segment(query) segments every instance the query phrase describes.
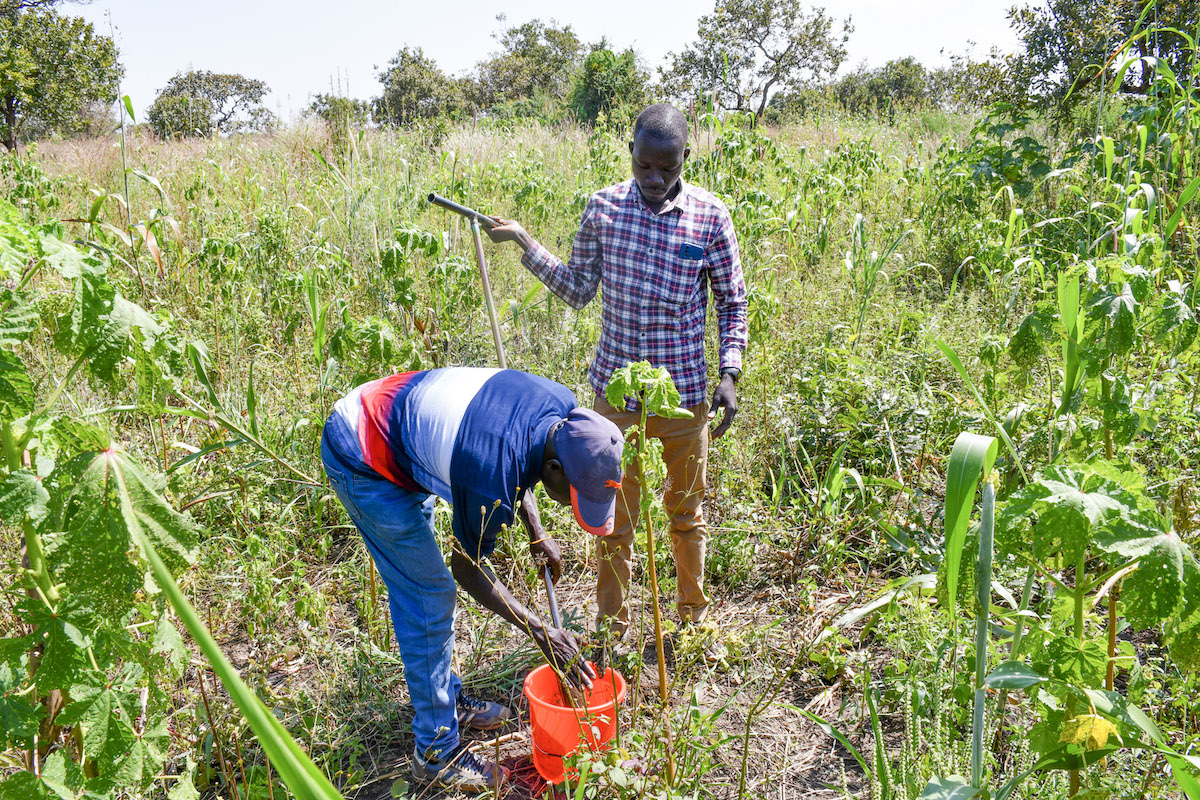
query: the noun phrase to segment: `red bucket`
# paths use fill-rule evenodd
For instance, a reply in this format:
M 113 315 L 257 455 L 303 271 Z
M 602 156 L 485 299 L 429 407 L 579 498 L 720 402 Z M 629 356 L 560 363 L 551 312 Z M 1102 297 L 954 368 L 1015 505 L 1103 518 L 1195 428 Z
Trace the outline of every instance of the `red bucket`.
M 610 668 L 594 681 L 592 689 L 584 693 L 585 708 L 572 708 L 564 702 L 557 675 L 547 663 L 535 669 L 525 679 L 524 692 L 529 701 L 532 736 L 532 760 L 542 779 L 555 784 L 562 782 L 566 776 L 562 759 L 572 754 L 585 744 L 593 752 L 613 738 L 617 729 L 616 707 L 625 699 L 627 686 L 624 677 Z

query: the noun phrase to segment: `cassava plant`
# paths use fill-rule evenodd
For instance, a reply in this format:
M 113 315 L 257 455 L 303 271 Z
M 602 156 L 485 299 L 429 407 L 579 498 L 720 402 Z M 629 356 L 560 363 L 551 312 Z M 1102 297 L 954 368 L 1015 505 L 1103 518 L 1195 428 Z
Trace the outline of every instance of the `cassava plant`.
M 21 753 L 20 762 L 0 784 L 2 800 L 139 797 L 156 786 L 173 799 L 195 797 L 194 763 L 165 780 L 173 690 L 190 658 L 169 612 L 174 608 L 247 718 L 276 769 L 298 798 L 332 800 L 339 795 L 231 667 L 173 580 L 193 559 L 198 530 L 188 517 L 177 512 L 161 493 L 162 480 L 112 443 L 109 433 L 60 412 L 57 404 L 78 376 L 126 401 L 120 408 L 140 410 L 151 423 L 167 410 L 165 399 L 176 387 L 184 350 L 168 327 L 109 285 L 106 260 L 62 241 L 55 231 L 30 227 L 13 206 L 0 201 L 0 277 L 16 286 L 0 292 L 0 518 L 20 529 L 25 556 L 14 614 L 21 627 L 0 641 L 0 741 Z M 38 338 L 70 365 L 46 398 L 37 391 L 46 382 L 21 355 Z M 47 286 L 70 297 L 48 331 L 42 321 L 48 300 Z
M 668 712 L 669 692 L 666 670 L 661 608 L 655 557 L 655 541 L 651 515 L 652 495 L 645 483 L 646 477 L 664 474 L 661 442 L 646 436 L 646 425 L 649 414 L 672 419 L 691 418 L 691 412 L 679 407 L 680 395 L 666 369 L 652 367 L 647 361 L 632 363 L 614 372 L 606 389 L 606 400 L 616 408 L 625 408 L 631 400 L 636 403 L 640 418 L 638 424 L 625 434 L 633 440 L 634 447 L 625 449 L 623 455 L 624 467 L 639 470 L 643 483 L 635 526 L 640 525 L 646 538 L 648 579 L 650 583 L 657 659 L 660 698 L 665 734 L 668 784 L 674 784 L 675 775 L 671 731 Z

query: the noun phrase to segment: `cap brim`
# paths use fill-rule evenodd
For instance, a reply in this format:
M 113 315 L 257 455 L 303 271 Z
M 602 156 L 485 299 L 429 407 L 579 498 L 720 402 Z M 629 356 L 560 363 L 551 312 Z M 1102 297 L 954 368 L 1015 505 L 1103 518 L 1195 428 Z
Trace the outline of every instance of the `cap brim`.
M 579 495 L 575 487 L 571 485 L 570 490 L 571 504 L 576 521 L 588 533 L 598 536 L 607 536 L 613 532 L 616 500 L 615 496 L 607 502 L 595 502 Z

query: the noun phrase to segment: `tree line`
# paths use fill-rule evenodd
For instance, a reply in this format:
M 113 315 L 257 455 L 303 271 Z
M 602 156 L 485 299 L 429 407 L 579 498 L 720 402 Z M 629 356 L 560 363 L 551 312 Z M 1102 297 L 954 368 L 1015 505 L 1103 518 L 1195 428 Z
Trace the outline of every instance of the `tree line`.
M 366 101 L 330 93 L 314 95 L 309 109 L 337 132 L 370 124 L 400 126 L 437 118 L 537 118 L 554 121 L 569 116 L 590 124 L 604 117 L 626 117 L 652 99 L 666 99 L 705 109 L 742 112 L 777 122 L 835 109 L 856 114 L 890 115 L 901 109 L 983 107 L 1000 101 L 1016 108 L 1064 115 L 1107 83 L 1125 94 L 1143 95 L 1152 90 L 1153 58 L 1169 64 L 1176 75 L 1190 75 L 1188 36 L 1198 30 L 1200 0 L 1046 0 L 1010 10 L 1008 18 L 1022 45 L 1016 53 L 952 54 L 948 66 L 930 70 L 912 58 L 897 59 L 872 70 L 863 65 L 840 74 L 853 24 L 795 0 L 716 0 L 713 10 L 700 18 L 695 38 L 657 69 L 655 77 L 633 49 L 615 50 L 607 40 L 585 44 L 571 26 L 538 19 L 511 26 L 499 15 L 498 49 L 464 76 L 447 75 L 420 46 L 404 45 L 378 74 L 381 94 Z M 87 22 L 59 12 L 63 0 L 0 0 L 0 140 L 9 151 L 26 141 L 49 135 L 89 134 L 109 120 L 123 69 L 115 43 Z M 191 71 L 176 74 L 158 94 L 147 116 L 151 127 L 163 138 L 266 131 L 278 122 L 262 102 L 269 90 L 264 82 L 237 74 Z M 1107 63 L 1108 54 L 1132 38 L 1141 60 L 1121 65 Z M 1135 32 L 1151 13 L 1160 24 L 1155 35 L 1137 38 Z

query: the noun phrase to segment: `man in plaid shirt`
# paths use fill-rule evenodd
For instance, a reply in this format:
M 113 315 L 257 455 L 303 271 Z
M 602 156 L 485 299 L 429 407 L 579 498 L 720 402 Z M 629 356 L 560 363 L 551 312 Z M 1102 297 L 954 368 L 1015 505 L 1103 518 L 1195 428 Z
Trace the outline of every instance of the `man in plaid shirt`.
M 493 242 L 514 241 L 525 251 L 521 262 L 561 299 L 578 310 L 586 305 L 603 286 L 602 330 L 588 379 L 596 392 L 595 409 L 625 430 L 640 419 L 632 405 L 618 410 L 604 400 L 604 390 L 613 371 L 639 359 L 668 370 L 694 418 L 678 420 L 650 417 L 647 433 L 662 441 L 667 473 L 664 502 L 670 516 L 678 583 L 678 612 L 683 623 L 699 623 L 705 618 L 709 600 L 704 591 L 704 562 L 707 534 L 702 512 L 709 435 L 707 422 L 724 410 L 711 436 L 723 436 L 737 412 L 736 385 L 747 340 L 747 301 L 736 236 L 727 207 L 711 193 L 683 182 L 680 173 L 689 154 L 687 118 L 673 105 L 658 104 L 646 108 L 637 119 L 630 148 L 633 179 L 595 192 L 587 205 L 567 265 L 549 252 L 515 221 L 504 220 L 489 232 Z M 631 519 L 639 509 L 640 475 L 632 466 L 625 474 L 613 534 L 598 541 L 599 569 L 597 596 L 600 617 L 619 635 L 628 627 L 629 612 L 624 593 L 629 581 L 633 536 Z M 706 402 L 707 374 L 704 337 L 709 286 L 717 313 L 720 379 L 710 403 Z

